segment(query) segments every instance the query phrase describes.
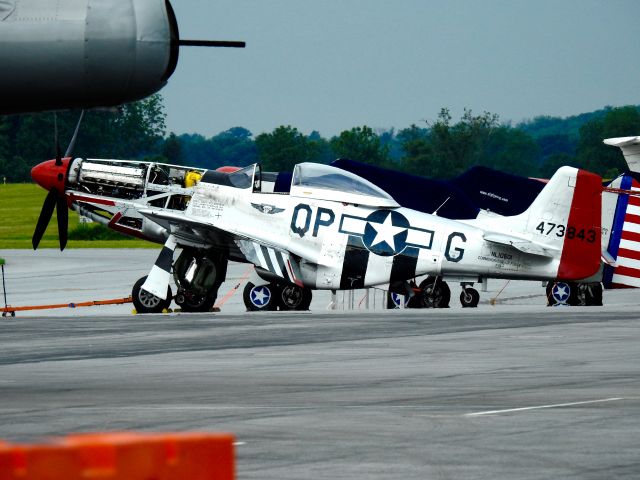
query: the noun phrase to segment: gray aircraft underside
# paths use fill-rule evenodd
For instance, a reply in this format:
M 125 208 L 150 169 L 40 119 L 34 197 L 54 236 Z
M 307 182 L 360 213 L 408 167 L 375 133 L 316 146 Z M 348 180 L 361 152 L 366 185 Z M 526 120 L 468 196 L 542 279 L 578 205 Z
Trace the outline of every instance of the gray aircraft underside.
M 194 45 L 243 47 L 243 42 L 181 41 L 175 16 L 169 0 L 0 0 L 0 63 L 3 72 L 0 76 L 0 114 L 79 108 L 110 107 L 141 99 L 158 91 L 163 87 L 176 68 L 180 45 Z

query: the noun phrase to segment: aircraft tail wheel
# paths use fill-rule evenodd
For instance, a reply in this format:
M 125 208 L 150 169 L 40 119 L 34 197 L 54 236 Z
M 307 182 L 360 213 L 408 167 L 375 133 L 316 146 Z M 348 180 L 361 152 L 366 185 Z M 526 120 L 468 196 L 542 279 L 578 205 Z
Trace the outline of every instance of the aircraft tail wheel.
M 425 308 L 448 308 L 451 294 L 450 289 L 447 283 L 438 277 L 428 277 L 420 283 L 419 287 L 421 291 L 421 306 Z
M 279 288 L 280 292 L 279 299 L 279 306 L 281 310 L 295 310 L 299 311 L 304 310 L 308 310 L 312 299 L 312 291 L 308 288 L 300 287 L 296 285 L 284 285 Z
M 171 303 L 172 296 L 170 287 L 168 287 L 167 299 L 164 300 L 146 291 L 141 288 L 148 276 L 144 276 L 135 283 L 132 290 L 132 300 L 137 312 L 140 313 L 160 313 L 169 307 Z
M 278 302 L 278 288 L 273 284 L 269 284 L 255 285 L 249 281 L 243 290 L 243 300 L 248 311 L 261 311 L 276 310 Z
M 465 288 L 461 293 L 460 297 L 460 301 L 463 308 L 474 308 L 478 305 L 480 297 L 479 292 L 473 288 Z

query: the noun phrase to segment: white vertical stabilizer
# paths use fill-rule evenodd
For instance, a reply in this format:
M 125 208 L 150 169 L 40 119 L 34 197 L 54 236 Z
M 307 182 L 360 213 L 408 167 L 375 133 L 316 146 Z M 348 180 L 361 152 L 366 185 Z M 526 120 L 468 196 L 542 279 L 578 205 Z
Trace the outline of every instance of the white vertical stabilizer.
M 636 136 L 634 137 L 628 137 L 610 138 L 603 141 L 606 145 L 614 146 L 621 149 L 630 171 L 636 172 L 640 172 L 640 136 Z

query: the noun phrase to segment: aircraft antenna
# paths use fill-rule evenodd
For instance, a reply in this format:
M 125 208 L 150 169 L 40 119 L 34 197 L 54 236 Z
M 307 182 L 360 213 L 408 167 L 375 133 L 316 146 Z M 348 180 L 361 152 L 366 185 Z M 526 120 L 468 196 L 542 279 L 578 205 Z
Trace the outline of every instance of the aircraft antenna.
M 451 197 L 449 196 L 432 214 L 433 215 L 437 216 L 439 210 L 448 202 Z

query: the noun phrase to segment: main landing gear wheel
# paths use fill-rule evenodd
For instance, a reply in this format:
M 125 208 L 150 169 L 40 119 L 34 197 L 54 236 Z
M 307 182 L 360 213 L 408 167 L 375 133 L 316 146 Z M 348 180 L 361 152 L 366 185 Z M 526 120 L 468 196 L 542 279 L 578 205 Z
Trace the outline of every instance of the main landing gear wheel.
M 168 287 L 167 295 L 167 299 L 164 300 L 146 291 L 141 288 L 148 276 L 146 276 L 139 279 L 134 285 L 132 291 L 132 300 L 137 312 L 140 313 L 160 313 L 169 307 L 171 303 L 172 296 L 170 287 Z
M 309 310 L 310 305 L 312 298 L 312 293 L 310 289 L 301 287 L 294 285 L 289 284 L 280 286 L 279 304 L 280 310 L 295 310 L 299 311 L 304 310 Z
M 430 276 L 421 282 L 419 287 L 421 291 L 421 306 L 425 308 L 448 308 L 451 294 L 448 284 L 439 277 L 432 277 Z
M 174 300 L 177 305 L 185 312 L 207 312 L 211 310 L 217 298 L 214 291 L 214 295 L 209 297 L 194 292 L 185 290 L 177 294 Z
M 243 291 L 243 300 L 248 311 L 265 311 L 276 310 L 278 303 L 279 292 L 277 286 L 273 284 L 254 285 L 253 283 L 248 282 Z
M 479 293 L 476 289 L 468 287 L 469 288 L 464 288 L 460 295 L 460 301 L 463 308 L 474 308 L 478 305 L 480 297 Z

